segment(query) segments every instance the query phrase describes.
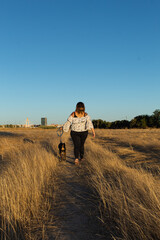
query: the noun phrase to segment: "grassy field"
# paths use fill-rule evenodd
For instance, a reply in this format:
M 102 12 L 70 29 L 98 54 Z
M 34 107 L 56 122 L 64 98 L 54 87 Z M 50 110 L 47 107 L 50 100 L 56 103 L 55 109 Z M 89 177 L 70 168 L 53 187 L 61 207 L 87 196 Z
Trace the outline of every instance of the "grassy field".
M 86 142 L 86 161 L 82 167 L 86 173 L 84 179 L 94 194 L 93 203 L 96 207 L 100 215 L 91 217 L 99 218 L 105 232 L 109 232 L 113 239 L 160 239 L 160 130 L 155 129 L 149 130 L 96 130 L 96 138 L 92 139 L 90 134 Z M 56 134 L 56 130 L 17 129 L 13 130 L 0 130 L 0 235 L 1 239 L 47 239 L 45 233 L 46 225 L 49 229 L 58 227 L 53 222 L 54 216 L 50 217 L 51 200 L 54 201 L 56 187 L 54 181 L 58 176 L 58 168 L 60 164 L 58 158 L 58 147 L 59 140 Z M 65 134 L 62 139 L 67 143 L 69 140 L 69 134 Z
M 154 130 L 97 130 L 97 138 L 93 141 L 87 141 L 87 152 L 86 157 L 88 161 L 88 171 L 90 172 L 88 181 L 92 188 L 94 188 L 97 195 L 97 202 L 99 198 L 99 206 L 101 213 L 101 220 L 108 231 L 112 232 L 113 239 L 160 239 L 160 136 L 160 131 L 156 129 Z
M 54 177 L 57 165 L 57 160 L 56 158 L 58 141 L 56 137 L 56 131 L 32 130 L 14 131 L 0 131 L 0 152 L 1 156 L 0 167 L 0 203 L 1 239 L 32 239 L 32 233 L 39 231 L 41 236 L 43 236 L 43 223 L 49 220 L 47 215 L 50 207 L 49 198 L 52 197 L 52 190 L 53 186 L 50 186 L 50 179 Z

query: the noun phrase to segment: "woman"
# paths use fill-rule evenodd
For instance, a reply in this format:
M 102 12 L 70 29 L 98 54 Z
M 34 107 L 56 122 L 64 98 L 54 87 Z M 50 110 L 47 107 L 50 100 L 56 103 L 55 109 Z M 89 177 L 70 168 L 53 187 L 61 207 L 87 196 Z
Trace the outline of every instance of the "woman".
M 76 110 L 70 115 L 67 121 L 63 126 L 63 130 L 64 132 L 68 132 L 68 131 L 71 126 L 71 137 L 73 141 L 74 145 L 75 164 L 78 164 L 79 162 L 79 156 L 81 161 L 82 159 L 83 161 L 84 151 L 84 144 L 86 139 L 88 135 L 88 130 L 92 130 L 93 137 L 95 137 L 95 133 L 93 125 L 89 115 L 85 112 L 85 107 L 84 103 L 80 102 L 78 102 L 76 106 Z

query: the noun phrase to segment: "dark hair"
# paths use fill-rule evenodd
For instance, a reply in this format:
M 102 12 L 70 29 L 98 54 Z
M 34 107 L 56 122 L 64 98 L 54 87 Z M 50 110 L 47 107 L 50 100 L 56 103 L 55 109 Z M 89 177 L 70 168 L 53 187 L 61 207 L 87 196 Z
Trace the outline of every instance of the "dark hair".
M 78 113 L 82 113 L 85 112 L 85 106 L 83 102 L 78 102 L 76 106 L 76 110 Z

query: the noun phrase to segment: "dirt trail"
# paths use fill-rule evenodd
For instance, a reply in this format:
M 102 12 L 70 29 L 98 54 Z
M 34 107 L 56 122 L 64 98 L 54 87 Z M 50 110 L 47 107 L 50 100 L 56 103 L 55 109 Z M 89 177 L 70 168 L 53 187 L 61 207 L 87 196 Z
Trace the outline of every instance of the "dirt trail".
M 54 222 L 56 229 L 49 237 L 49 240 L 55 239 L 62 240 L 87 240 L 112 239 L 107 237 L 102 234 L 102 228 L 97 216 L 96 207 L 94 206 L 93 195 L 91 191 L 85 182 L 84 177 L 86 173 L 85 168 L 85 163 L 81 164 L 81 166 L 75 166 L 74 163 L 73 148 L 71 140 L 68 140 L 67 145 L 67 157 L 66 162 L 60 163 L 56 182 L 54 182 L 55 190 L 55 200 L 54 198 L 51 214 L 53 210 Z

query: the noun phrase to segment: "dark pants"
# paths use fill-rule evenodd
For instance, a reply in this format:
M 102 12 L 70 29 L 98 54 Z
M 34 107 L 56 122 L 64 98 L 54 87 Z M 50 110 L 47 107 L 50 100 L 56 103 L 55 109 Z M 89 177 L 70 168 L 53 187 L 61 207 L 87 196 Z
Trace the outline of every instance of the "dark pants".
M 88 131 L 80 132 L 71 131 L 71 137 L 73 141 L 74 145 L 74 154 L 76 159 L 80 157 L 82 160 L 84 153 L 84 144 L 88 134 Z

